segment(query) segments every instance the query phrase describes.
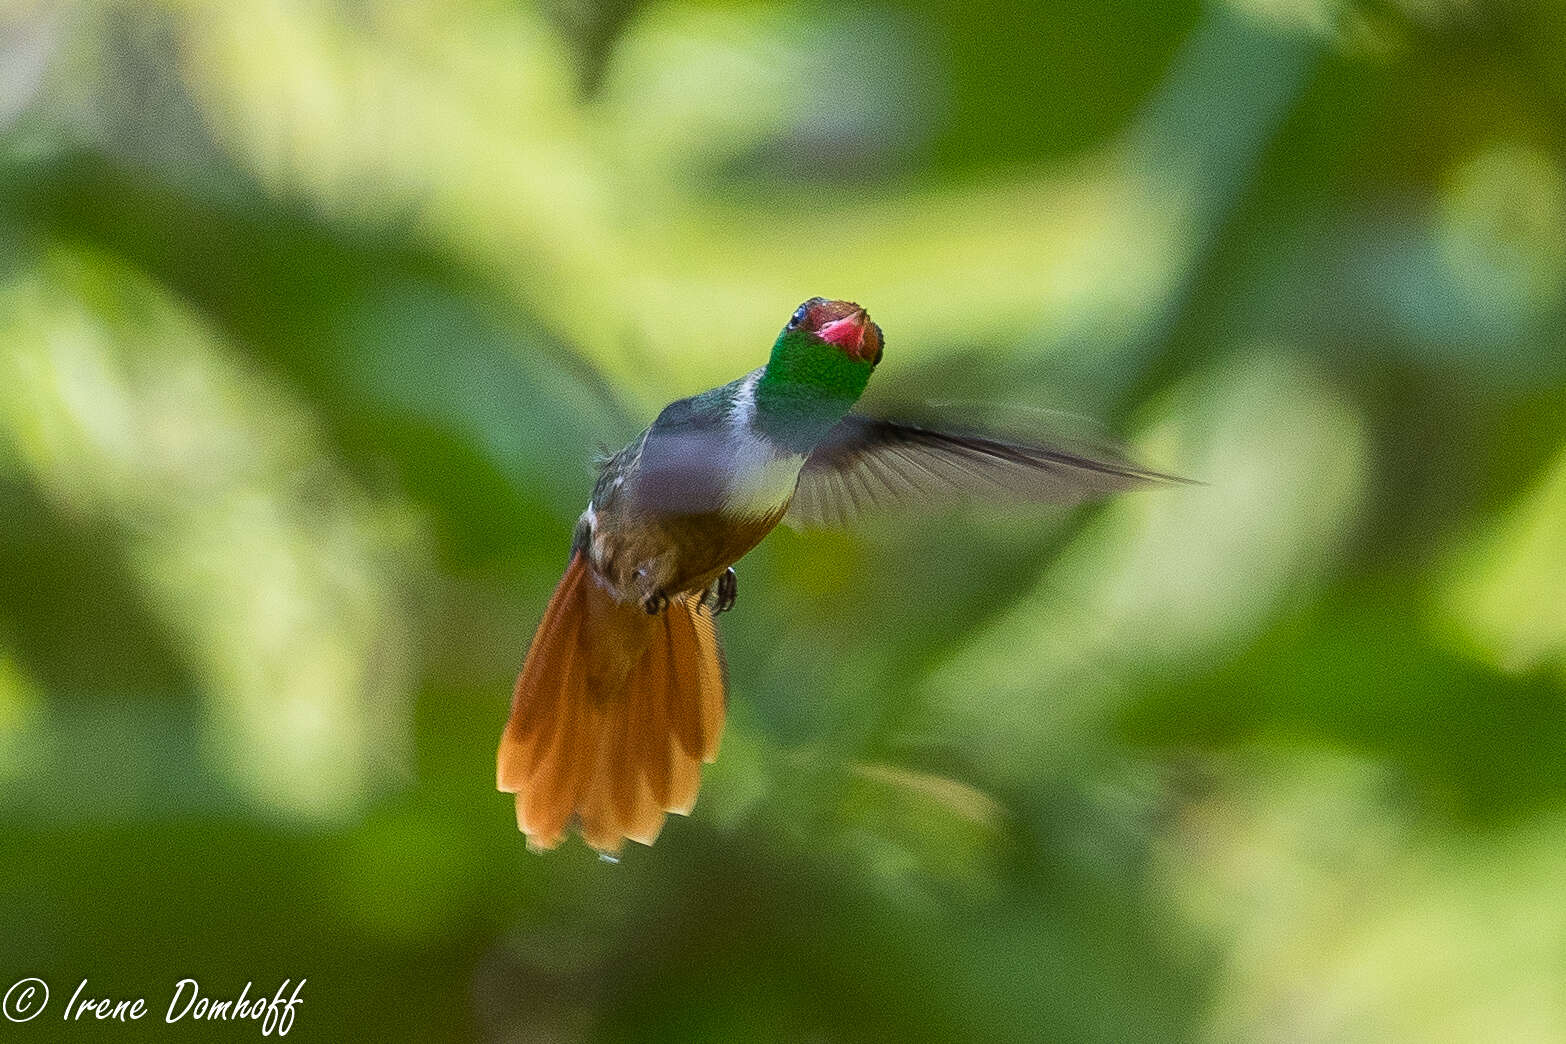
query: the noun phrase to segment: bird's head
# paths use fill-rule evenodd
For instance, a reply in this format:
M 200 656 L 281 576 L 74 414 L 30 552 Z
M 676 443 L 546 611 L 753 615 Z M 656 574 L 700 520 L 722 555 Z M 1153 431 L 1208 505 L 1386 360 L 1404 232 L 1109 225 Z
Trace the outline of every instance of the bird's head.
M 794 313 L 784 331 L 784 336 L 804 334 L 831 345 L 849 358 L 875 366 L 880 362 L 883 350 L 883 338 L 879 327 L 870 320 L 865 310 L 853 302 L 816 297 L 804 302 Z

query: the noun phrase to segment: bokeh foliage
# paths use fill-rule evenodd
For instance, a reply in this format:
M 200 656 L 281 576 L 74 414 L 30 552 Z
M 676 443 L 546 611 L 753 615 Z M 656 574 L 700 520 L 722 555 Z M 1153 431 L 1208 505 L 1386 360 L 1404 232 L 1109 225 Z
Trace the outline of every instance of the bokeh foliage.
M 1552 0 L 1215 0 L 1209 3 L 603 3 L 13 0 L 0 19 L 0 971 L 156 999 L 189 974 L 214 993 L 308 976 L 297 1035 L 320 1040 L 1557 1040 L 1566 1035 L 1566 11 Z M 510 684 L 588 491 L 591 453 L 630 437 L 660 404 L 751 369 L 796 301 L 816 293 L 860 299 L 889 337 L 872 399 L 958 402 L 975 421 L 1082 433 L 1086 415 L 1130 438 L 1139 459 L 1206 482 L 1067 513 L 956 512 L 847 534 L 777 534 L 742 564 L 739 610 L 723 620 L 734 692 L 730 725 L 695 814 L 612 866 L 576 845 L 543 858 L 526 853 L 491 773 Z

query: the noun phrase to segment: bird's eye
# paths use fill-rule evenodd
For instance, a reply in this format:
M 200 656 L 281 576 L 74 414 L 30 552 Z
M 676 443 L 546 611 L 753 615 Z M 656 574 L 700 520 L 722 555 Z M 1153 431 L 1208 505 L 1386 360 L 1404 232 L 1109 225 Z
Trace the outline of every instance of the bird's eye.
M 793 315 L 789 323 L 789 327 L 796 327 L 804 321 L 809 308 L 808 302 L 800 306 Z

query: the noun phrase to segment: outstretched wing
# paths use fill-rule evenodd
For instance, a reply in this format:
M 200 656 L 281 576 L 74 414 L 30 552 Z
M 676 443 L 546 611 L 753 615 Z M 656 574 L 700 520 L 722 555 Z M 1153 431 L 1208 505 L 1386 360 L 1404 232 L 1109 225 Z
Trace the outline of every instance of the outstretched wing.
M 870 513 L 901 508 L 939 507 L 968 501 L 1069 503 L 1156 483 L 1188 481 L 1138 467 L 1118 459 L 1110 452 L 1088 455 L 1059 448 L 977 434 L 939 431 L 913 424 L 849 414 L 807 458 L 785 522 L 796 527 L 841 526 Z

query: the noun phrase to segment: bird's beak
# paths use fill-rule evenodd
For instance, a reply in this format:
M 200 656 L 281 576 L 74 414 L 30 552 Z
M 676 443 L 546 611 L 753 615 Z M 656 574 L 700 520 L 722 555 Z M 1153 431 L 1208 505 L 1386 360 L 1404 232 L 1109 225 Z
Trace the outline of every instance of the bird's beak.
M 864 309 L 858 308 L 848 316 L 823 325 L 817 332 L 822 339 L 840 347 L 856 358 L 863 358 L 865 354 L 865 340 L 868 318 Z

